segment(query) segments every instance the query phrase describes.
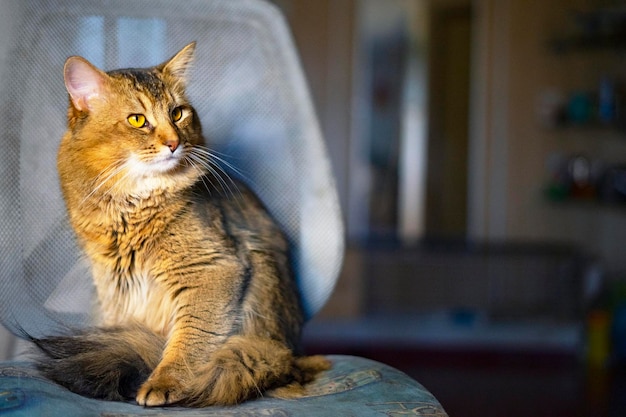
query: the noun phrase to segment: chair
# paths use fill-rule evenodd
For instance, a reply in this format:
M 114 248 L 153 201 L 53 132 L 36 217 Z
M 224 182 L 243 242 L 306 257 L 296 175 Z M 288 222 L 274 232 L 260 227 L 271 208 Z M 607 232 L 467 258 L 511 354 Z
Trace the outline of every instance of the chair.
M 307 316 L 312 317 L 328 298 L 340 269 L 344 244 L 339 204 L 319 128 L 287 26 L 277 9 L 262 0 L 187 0 L 181 3 L 168 0 L 87 0 L 0 0 L 0 99 L 2 103 L 0 169 L 0 319 L 8 330 L 19 335 L 22 329 L 35 336 L 53 334 L 63 326 L 86 327 L 92 290 L 87 266 L 81 258 L 67 221 L 58 185 L 55 162 L 58 144 L 64 131 L 67 98 L 61 73 L 66 56 L 82 55 L 102 69 L 149 66 L 163 61 L 190 41 L 197 40 L 196 64 L 188 91 L 200 116 L 206 137 L 235 175 L 240 175 L 255 190 L 284 229 L 293 246 L 293 258 Z M 293 402 L 269 399 L 248 402 L 236 408 L 175 411 L 180 415 L 354 415 L 409 413 L 416 415 L 446 415 L 436 399 L 416 382 L 390 367 L 360 358 L 331 356 L 334 367 L 308 388 L 307 397 Z M 133 404 L 105 402 L 83 398 L 41 378 L 28 362 L 8 362 L 0 366 L 0 411 L 12 415 L 79 415 L 104 414 L 145 415 L 169 413 L 172 409 L 143 409 Z

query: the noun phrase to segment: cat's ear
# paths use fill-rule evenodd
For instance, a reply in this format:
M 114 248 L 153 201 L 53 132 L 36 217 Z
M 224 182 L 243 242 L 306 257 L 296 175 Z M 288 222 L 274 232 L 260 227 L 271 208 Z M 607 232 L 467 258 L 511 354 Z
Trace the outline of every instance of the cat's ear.
M 160 68 L 163 73 L 174 77 L 185 84 L 187 80 L 189 72 L 194 60 L 196 45 L 195 41 L 187 45 L 169 60 L 161 65 Z
M 106 85 L 107 75 L 82 57 L 74 56 L 67 59 L 64 69 L 64 77 L 65 85 L 74 106 L 77 110 L 87 112 L 91 110 L 95 100 L 101 99 L 104 95 Z

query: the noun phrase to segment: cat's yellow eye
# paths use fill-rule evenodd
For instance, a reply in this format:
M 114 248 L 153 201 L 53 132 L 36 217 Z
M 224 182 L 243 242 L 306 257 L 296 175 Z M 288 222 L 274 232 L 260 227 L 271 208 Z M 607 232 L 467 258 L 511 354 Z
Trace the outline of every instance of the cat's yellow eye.
M 142 128 L 146 126 L 146 119 L 144 115 L 140 114 L 132 114 L 134 115 L 130 115 L 127 119 L 130 125 L 136 128 Z
M 177 107 L 173 109 L 171 116 L 173 121 L 176 122 L 180 121 L 183 115 L 183 111 L 181 107 Z

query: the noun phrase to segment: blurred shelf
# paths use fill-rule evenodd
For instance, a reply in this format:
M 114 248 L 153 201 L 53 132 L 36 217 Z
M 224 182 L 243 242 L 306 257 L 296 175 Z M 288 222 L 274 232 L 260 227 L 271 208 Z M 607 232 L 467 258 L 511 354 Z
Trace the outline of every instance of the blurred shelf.
M 626 18 L 626 7 L 622 6 L 604 7 L 593 10 L 582 12 L 573 12 L 573 19 L 577 26 L 578 30 L 573 34 L 554 38 L 549 43 L 552 50 L 556 53 L 562 53 L 582 51 L 609 50 L 621 51 L 626 49 L 626 32 L 625 28 Z
M 588 51 L 611 50 L 621 51 L 626 50 L 626 36 L 620 32 L 615 34 L 581 35 L 561 38 L 550 40 L 550 47 L 555 53 L 560 54 L 582 51 Z

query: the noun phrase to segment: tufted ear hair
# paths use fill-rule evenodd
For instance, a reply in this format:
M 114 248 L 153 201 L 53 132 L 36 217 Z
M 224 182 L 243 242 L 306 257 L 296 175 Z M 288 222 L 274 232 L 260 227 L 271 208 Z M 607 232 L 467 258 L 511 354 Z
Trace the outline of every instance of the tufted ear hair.
M 80 111 L 88 112 L 92 110 L 94 101 L 104 98 L 105 89 L 106 89 L 107 74 L 97 68 L 84 58 L 76 56 L 72 56 L 66 60 L 64 68 L 64 79 L 66 88 L 69 94 L 74 107 Z
M 194 60 L 196 45 L 195 41 L 187 45 L 169 60 L 162 64 L 158 67 L 165 75 L 173 77 L 178 81 L 186 84 L 188 78 L 189 72 Z

